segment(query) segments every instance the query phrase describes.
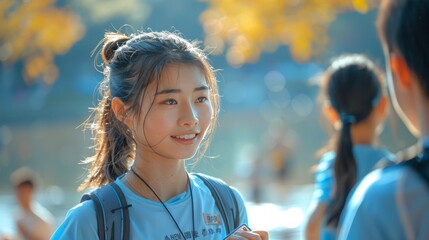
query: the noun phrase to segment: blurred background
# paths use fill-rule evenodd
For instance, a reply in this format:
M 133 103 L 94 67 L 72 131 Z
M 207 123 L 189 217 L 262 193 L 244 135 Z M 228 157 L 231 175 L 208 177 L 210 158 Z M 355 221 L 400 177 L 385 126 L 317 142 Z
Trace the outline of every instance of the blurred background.
M 322 123 L 317 98 L 318 91 L 317 76 L 325 69 L 331 58 L 343 53 L 364 53 L 384 69 L 383 56 L 374 26 L 379 2 L 368 0 L 338 0 L 324 1 L 302 0 L 259 0 L 239 1 L 217 0 L 74 0 L 0 0 L 0 234 L 13 234 L 16 230 L 13 224 L 13 209 L 16 205 L 9 179 L 11 172 L 22 166 L 32 167 L 41 177 L 43 185 L 38 189 L 37 199 L 54 214 L 58 225 L 63 219 L 67 210 L 78 202 L 82 193 L 75 191 L 85 175 L 84 166 L 79 162 L 92 154 L 90 132 L 84 132 L 81 125 L 97 102 L 96 88 L 103 76 L 96 69 L 97 57 L 91 53 L 106 32 L 120 29 L 127 34 L 137 30 L 152 31 L 168 30 L 181 32 L 186 39 L 198 39 L 210 53 L 211 64 L 217 69 L 221 96 L 221 111 L 216 132 L 206 156 L 195 165 L 189 166 L 190 171 L 197 171 L 220 177 L 240 190 L 248 203 L 251 227 L 269 229 L 274 239 L 299 239 L 313 187 L 313 169 L 318 160 L 317 151 L 328 143 L 329 136 Z M 415 140 L 391 110 L 380 139 L 384 146 L 394 152 L 414 144 Z

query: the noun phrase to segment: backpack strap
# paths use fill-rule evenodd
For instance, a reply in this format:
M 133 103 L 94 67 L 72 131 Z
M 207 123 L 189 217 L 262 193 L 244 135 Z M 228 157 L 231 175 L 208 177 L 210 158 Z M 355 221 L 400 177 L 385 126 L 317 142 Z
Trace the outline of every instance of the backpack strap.
M 82 195 L 81 202 L 88 200 L 93 200 L 96 212 L 98 235 L 100 240 L 129 240 L 129 235 L 130 224 L 129 217 L 129 212 L 128 208 L 132 205 L 127 205 L 126 199 L 120 187 L 114 182 L 112 182 L 89 193 Z
M 223 220 L 225 224 L 226 232 L 229 233 L 240 225 L 240 217 L 238 203 L 234 193 L 230 187 L 225 182 L 220 179 L 216 178 L 200 173 L 191 173 L 201 179 L 204 183 L 209 189 L 215 201 L 217 207 L 221 213 Z

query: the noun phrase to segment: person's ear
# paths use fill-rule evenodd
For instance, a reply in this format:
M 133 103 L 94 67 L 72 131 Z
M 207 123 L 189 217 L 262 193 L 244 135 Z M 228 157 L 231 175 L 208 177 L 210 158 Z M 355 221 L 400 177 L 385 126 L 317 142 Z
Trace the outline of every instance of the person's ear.
M 117 97 L 114 97 L 111 101 L 111 107 L 113 112 L 115 116 L 119 121 L 123 122 L 128 125 L 130 120 L 128 116 L 127 115 L 125 104 L 122 101 L 122 100 Z
M 401 55 L 394 53 L 393 52 L 390 56 L 390 60 L 389 58 L 391 68 L 399 87 L 405 89 L 409 89 L 412 87 L 411 76 L 411 71 L 408 66 L 405 60 Z
M 378 111 L 381 116 L 384 117 L 386 116 L 387 112 L 387 106 L 388 102 L 387 97 L 383 94 L 380 99 L 379 102 L 376 107 L 376 111 Z
M 325 115 L 329 122 L 331 122 L 334 126 L 336 129 L 340 121 L 339 115 L 333 107 L 329 105 L 330 106 L 324 106 L 323 110 Z

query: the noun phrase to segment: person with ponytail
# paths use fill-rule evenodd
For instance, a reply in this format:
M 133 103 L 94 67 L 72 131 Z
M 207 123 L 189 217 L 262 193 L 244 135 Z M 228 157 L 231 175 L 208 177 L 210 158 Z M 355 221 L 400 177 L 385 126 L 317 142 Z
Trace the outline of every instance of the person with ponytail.
M 228 233 L 219 210 L 215 204 L 214 197 L 202 179 L 186 170 L 186 161 L 201 157 L 208 145 L 215 126 L 219 107 L 219 93 L 214 71 L 205 54 L 196 43 L 185 40 L 178 32 L 138 32 L 128 36 L 118 32 L 107 32 L 100 44 L 104 79 L 99 86 L 101 97 L 98 105 L 86 123 L 94 133 L 94 155 L 84 161 L 90 165 L 87 177 L 79 189 L 100 188 L 107 184 L 115 183 L 120 189 L 126 199 L 129 216 L 129 239 L 223 239 Z M 94 201 L 84 201 L 67 212 L 66 218 L 53 235 L 52 239 L 98 239 L 96 211 Z M 239 212 L 240 223 L 247 224 L 248 220 L 243 199 L 238 191 L 231 187 Z M 240 231 L 233 235 L 240 239 L 269 239 L 266 231 Z
M 342 212 L 348 197 L 357 183 L 368 173 L 378 166 L 387 165 L 393 162 L 394 155 L 378 145 L 378 138 L 386 115 L 387 99 L 384 93 L 382 79 L 380 71 L 370 59 L 363 55 L 357 54 L 348 54 L 336 58 L 331 64 L 323 76 L 320 94 L 320 103 L 327 120 L 333 125 L 335 132 L 332 139 L 335 147 L 330 151 L 325 152 L 321 158 L 315 177 L 316 182 L 312 206 L 305 232 L 307 239 L 336 239 Z

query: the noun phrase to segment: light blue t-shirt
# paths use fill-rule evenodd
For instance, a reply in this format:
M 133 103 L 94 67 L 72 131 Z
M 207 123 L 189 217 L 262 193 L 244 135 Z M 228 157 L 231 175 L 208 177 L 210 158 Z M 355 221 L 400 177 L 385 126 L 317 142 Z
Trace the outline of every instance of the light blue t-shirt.
M 334 170 L 335 152 L 331 151 L 324 154 L 321 159 L 315 174 L 315 189 L 313 195 L 313 200 L 315 201 L 324 203 L 328 205 L 332 198 L 333 194 L 333 187 L 335 183 Z M 355 145 L 353 148 L 353 153 L 355 157 L 357 165 L 357 184 L 367 174 L 376 168 L 377 165 L 382 161 L 387 165 L 391 165 L 394 159 L 394 155 L 385 149 L 375 147 L 368 145 Z M 321 239 L 324 240 L 336 239 L 336 231 L 327 227 L 324 223 L 322 223 L 321 232 Z
M 429 239 L 429 190 L 427 185 L 415 171 L 410 166 L 398 165 L 375 171 L 364 178 L 362 182 L 351 197 L 349 202 L 343 213 L 343 221 L 339 236 L 339 239 L 357 240 L 364 239 L 377 239 L 400 240 L 404 239 L 425 240 Z
M 129 208 L 130 218 L 130 239 L 157 239 L 162 240 L 179 239 L 183 239 L 179 230 L 161 203 L 152 201 L 144 198 L 131 191 L 120 179 L 115 180 L 125 195 L 128 204 L 133 206 Z M 223 223 L 219 224 L 214 221 L 208 221 L 214 217 L 222 221 L 222 218 L 209 189 L 197 176 L 190 175 L 190 181 L 194 200 L 195 226 L 195 239 L 223 239 L 227 234 Z M 94 206 L 92 201 L 84 201 L 73 208 L 68 212 L 64 221 L 55 232 L 51 239 L 59 239 L 63 240 L 74 239 L 98 239 L 97 230 L 97 225 Z M 165 202 L 165 204 L 179 225 L 185 236 L 190 236 L 192 229 L 192 208 L 190 192 L 188 190 L 180 194 Z M 239 192 L 235 189 L 233 189 L 238 202 L 241 223 L 248 223 L 247 215 L 243 199 Z

